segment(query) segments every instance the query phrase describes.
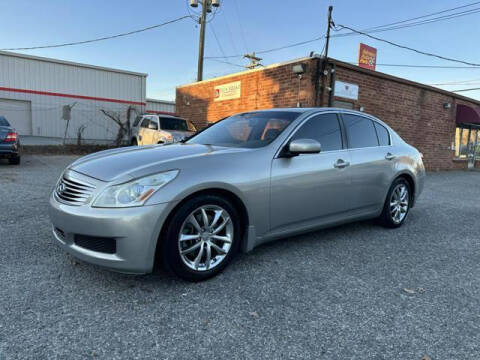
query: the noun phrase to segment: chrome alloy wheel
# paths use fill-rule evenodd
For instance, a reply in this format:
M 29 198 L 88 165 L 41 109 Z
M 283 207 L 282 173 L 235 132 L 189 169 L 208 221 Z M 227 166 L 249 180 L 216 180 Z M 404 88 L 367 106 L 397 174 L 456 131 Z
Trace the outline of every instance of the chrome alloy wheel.
M 409 206 L 409 194 L 408 189 L 406 185 L 401 183 L 396 186 L 392 192 L 390 200 L 390 214 L 392 219 L 395 224 L 399 224 L 403 221 L 407 214 Z
M 180 231 L 178 243 L 179 251 L 182 261 L 191 269 L 197 271 L 205 271 L 210 270 L 218 266 L 225 258 L 229 252 L 232 245 L 234 230 L 233 224 L 229 214 L 226 210 L 219 206 L 215 205 L 203 205 L 195 210 L 187 217 L 182 226 Z

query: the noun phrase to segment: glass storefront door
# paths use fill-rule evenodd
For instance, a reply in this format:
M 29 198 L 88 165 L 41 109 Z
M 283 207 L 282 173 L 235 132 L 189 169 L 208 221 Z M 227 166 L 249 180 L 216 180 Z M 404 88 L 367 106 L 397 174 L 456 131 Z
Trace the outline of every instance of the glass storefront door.
M 455 157 L 458 159 L 463 159 L 468 160 L 468 168 L 473 170 L 476 162 L 480 162 L 480 127 L 476 126 L 469 125 L 468 127 L 466 126 L 459 127 L 456 129 L 455 144 Z

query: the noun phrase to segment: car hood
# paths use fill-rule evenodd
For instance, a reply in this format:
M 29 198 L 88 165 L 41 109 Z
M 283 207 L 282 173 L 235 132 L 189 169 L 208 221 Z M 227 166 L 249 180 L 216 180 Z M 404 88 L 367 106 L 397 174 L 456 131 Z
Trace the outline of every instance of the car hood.
M 158 145 L 138 147 L 135 146 L 103 151 L 85 156 L 72 163 L 69 168 L 79 173 L 104 181 L 117 181 L 121 182 L 130 179 L 172 169 L 178 169 L 180 166 L 179 162 L 186 159 L 197 158 L 201 159 L 202 157 L 233 152 L 248 151 L 248 149 L 217 147 L 208 145 L 192 144 L 173 144 L 171 145 Z
M 182 140 L 187 137 L 191 136 L 193 133 L 194 132 L 184 131 L 168 130 L 164 130 L 171 134 L 175 142 L 181 141 Z

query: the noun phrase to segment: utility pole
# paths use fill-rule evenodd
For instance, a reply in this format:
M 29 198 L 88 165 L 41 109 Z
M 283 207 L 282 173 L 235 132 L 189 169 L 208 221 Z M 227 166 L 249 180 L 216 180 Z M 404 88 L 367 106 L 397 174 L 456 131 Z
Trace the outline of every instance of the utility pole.
M 328 74 L 326 70 L 328 65 L 328 52 L 329 48 L 330 30 L 331 27 L 333 22 L 332 20 L 332 16 L 333 6 L 329 6 L 328 11 L 328 19 L 326 37 L 325 54 L 322 63 L 321 77 L 322 75 L 320 94 L 320 106 L 323 106 L 324 100 L 325 82 L 327 74 Z
M 264 66 L 259 62 L 263 59 L 256 56 L 255 57 L 255 52 L 252 52 L 252 54 L 246 54 L 245 53 L 244 58 L 250 59 L 250 64 L 245 67 L 248 69 L 253 69 L 259 66 Z
M 199 49 L 198 64 L 197 77 L 197 81 L 202 81 L 203 79 L 203 68 L 204 54 L 205 36 L 206 24 L 206 20 L 208 5 L 204 4 L 209 1 L 208 0 L 204 0 L 203 4 L 202 5 L 202 14 L 199 20 L 201 28 L 200 29 Z
M 202 6 L 202 11 L 198 21 L 200 25 L 199 53 L 198 60 L 197 81 L 203 81 L 203 64 L 204 58 L 205 36 L 207 20 L 207 13 L 211 12 L 213 7 L 220 7 L 220 0 L 190 0 L 190 6 L 194 8 L 198 7 L 199 2 Z

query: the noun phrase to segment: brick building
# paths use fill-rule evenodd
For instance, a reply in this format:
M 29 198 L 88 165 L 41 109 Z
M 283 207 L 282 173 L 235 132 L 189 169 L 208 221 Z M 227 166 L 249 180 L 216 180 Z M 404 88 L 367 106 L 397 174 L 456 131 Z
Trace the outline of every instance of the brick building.
M 238 112 L 279 107 L 300 107 L 332 106 L 360 110 L 373 115 L 384 121 L 397 131 L 401 137 L 424 153 L 426 167 L 431 170 L 467 168 L 473 166 L 480 167 L 480 101 L 419 83 L 351 65 L 334 59 L 329 59 L 326 71 L 322 72 L 323 60 L 318 57 L 309 57 L 252 70 L 245 71 L 177 87 L 176 94 L 176 106 L 177 114 L 193 121 L 198 128 Z

